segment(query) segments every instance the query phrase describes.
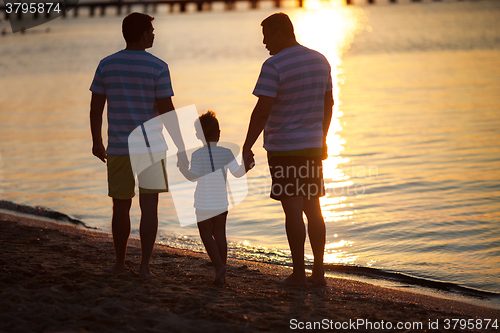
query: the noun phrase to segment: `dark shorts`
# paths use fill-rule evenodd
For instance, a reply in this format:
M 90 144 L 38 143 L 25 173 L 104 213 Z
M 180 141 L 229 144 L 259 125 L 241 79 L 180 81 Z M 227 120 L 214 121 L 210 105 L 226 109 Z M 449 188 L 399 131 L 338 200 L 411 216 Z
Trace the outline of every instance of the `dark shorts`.
M 309 199 L 320 197 L 325 195 L 325 190 L 323 178 L 322 155 L 310 154 L 310 149 L 307 154 L 295 156 L 292 152 L 282 153 L 276 152 L 268 152 L 268 160 L 272 181 L 272 185 L 270 197 L 276 200 L 281 200 L 285 198 L 302 196 Z M 298 154 L 302 151 L 294 151 Z

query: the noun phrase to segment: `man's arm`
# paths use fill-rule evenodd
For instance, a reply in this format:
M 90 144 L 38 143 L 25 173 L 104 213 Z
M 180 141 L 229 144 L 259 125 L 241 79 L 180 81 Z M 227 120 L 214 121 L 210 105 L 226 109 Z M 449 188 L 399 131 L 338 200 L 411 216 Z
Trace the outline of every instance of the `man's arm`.
M 256 141 L 260 134 L 263 130 L 268 119 L 271 109 L 274 103 L 275 99 L 274 97 L 265 96 L 261 95 L 252 113 L 249 125 L 245 142 L 242 151 L 243 155 L 243 159 L 245 166 L 246 171 L 250 170 L 254 165 L 255 162 L 253 156 L 254 155 L 251 149 Z
M 325 92 L 324 101 L 324 110 L 323 133 L 323 154 L 322 158 L 324 159 L 328 158 L 328 152 L 326 140 L 332 117 L 332 108 L 334 104 L 333 95 L 332 90 Z
M 106 101 L 106 96 L 94 93 L 92 93 L 91 101 L 90 106 L 90 124 L 93 144 L 92 151 L 93 155 L 94 155 L 104 162 L 106 162 L 107 157 L 105 148 L 103 144 L 102 137 L 102 119 L 104 108 Z
M 178 150 L 177 157 L 178 155 L 178 161 L 177 166 L 181 165 L 185 168 L 188 168 L 189 164 L 185 150 L 185 146 L 182 137 L 179 125 L 178 120 L 177 114 L 175 112 L 171 115 L 169 115 L 169 121 L 164 121 L 164 125 L 172 139 Z M 171 97 L 161 98 L 156 99 L 160 116 L 169 112 L 175 110 Z

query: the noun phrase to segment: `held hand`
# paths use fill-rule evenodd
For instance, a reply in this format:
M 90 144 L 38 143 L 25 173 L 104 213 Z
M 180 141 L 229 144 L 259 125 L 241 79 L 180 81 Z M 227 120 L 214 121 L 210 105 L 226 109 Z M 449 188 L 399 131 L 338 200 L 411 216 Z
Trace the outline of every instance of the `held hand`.
M 247 172 L 252 169 L 255 165 L 255 161 L 253 152 L 249 149 L 250 150 L 243 150 L 243 162 L 245 166 L 245 171 Z
M 177 159 L 178 157 L 177 166 L 180 169 L 188 169 L 189 167 L 189 163 L 186 152 L 184 151 L 182 151 L 177 153 Z
M 101 141 L 101 143 L 93 145 L 92 150 L 93 155 L 100 159 L 102 162 L 106 163 L 107 156 L 106 154 L 106 150 L 104 146 Z
M 326 160 L 328 157 L 328 153 L 327 138 L 328 137 L 324 136 L 323 141 L 322 156 L 322 160 Z

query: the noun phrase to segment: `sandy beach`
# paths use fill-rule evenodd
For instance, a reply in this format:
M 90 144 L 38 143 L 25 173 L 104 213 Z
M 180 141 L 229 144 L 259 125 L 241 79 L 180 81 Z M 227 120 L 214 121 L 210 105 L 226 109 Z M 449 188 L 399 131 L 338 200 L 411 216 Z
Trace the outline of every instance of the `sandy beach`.
M 329 278 L 327 287 L 310 286 L 306 288 L 281 287 L 276 283 L 290 272 L 288 268 L 229 259 L 227 284 L 223 286 L 212 286 L 213 271 L 207 255 L 157 245 L 152 260 L 153 279 L 140 280 L 137 273 L 140 257 L 139 241 L 135 239 L 130 240 L 126 272 L 115 276 L 102 271 L 114 261 L 112 238 L 107 234 L 22 216 L 0 213 L 0 331 L 5 332 L 259 332 L 310 331 L 312 327 L 320 330 L 362 332 L 377 331 L 418 332 L 463 332 L 457 319 L 464 319 L 474 324 L 475 331 L 497 331 L 492 326 L 496 318 L 500 322 L 500 310 L 432 297 L 394 289 L 385 288 L 351 280 Z M 485 330 L 486 319 L 492 319 L 489 330 Z

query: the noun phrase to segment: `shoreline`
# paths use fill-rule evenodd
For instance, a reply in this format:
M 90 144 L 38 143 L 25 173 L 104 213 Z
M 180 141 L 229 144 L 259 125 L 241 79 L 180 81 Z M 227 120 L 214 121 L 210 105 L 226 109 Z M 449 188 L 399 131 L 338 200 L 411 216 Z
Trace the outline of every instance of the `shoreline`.
M 334 264 L 325 264 L 325 273 L 330 274 L 334 277 L 343 277 L 352 279 L 370 284 L 395 289 L 399 289 L 403 288 L 415 293 L 453 300 L 470 304 L 495 308 L 500 310 L 500 294 L 473 288 L 463 286 L 454 283 L 444 282 L 412 276 L 407 274 L 396 272 L 391 272 L 376 268 L 357 266 L 349 266 Z
M 171 248 L 163 245 L 156 245 L 151 264 L 155 277 L 148 280 L 140 280 L 137 273 L 140 257 L 139 240 L 130 239 L 126 272 L 115 276 L 101 271 L 113 263 L 114 257 L 111 235 L 24 216 L 0 212 L 0 236 L 2 240 L 0 265 L 0 330 L 26 332 L 127 332 L 137 330 L 145 332 L 206 332 L 229 330 L 236 332 L 289 331 L 300 326 L 329 320 L 332 324 L 369 322 L 373 325 L 405 323 L 422 323 L 415 331 L 432 330 L 431 323 L 437 323 L 442 330 L 446 319 L 496 320 L 500 326 L 500 310 L 396 289 L 382 287 L 349 279 L 328 277 L 328 287 L 310 286 L 306 288 L 285 287 L 277 285 L 278 280 L 290 273 L 287 267 L 233 259 L 228 260 L 228 283 L 221 287 L 212 285 L 213 271 L 206 254 Z M 357 326 L 356 331 L 371 331 L 365 326 Z M 447 331 L 461 331 L 459 327 Z
M 403 288 L 421 294 L 454 300 L 471 304 L 495 308 L 500 310 L 500 294 L 494 292 L 477 289 L 450 282 L 445 282 L 418 277 L 399 272 L 393 272 L 377 268 L 354 265 L 330 264 L 325 264 L 325 273 L 332 277 L 352 279 L 358 281 L 379 286 L 399 289 Z M 92 230 L 103 233 L 107 232 L 95 227 L 88 226 L 85 222 L 81 221 L 63 213 L 47 208 L 39 206 L 34 207 L 3 200 L 0 200 L 0 213 L 13 214 L 20 217 L 40 219 L 44 221 L 53 222 L 59 224 L 75 226 L 84 229 Z M 281 266 L 290 268 L 291 264 L 285 265 L 271 261 L 261 261 L 234 257 L 231 259 L 243 260 Z M 164 245 L 170 248 L 185 249 L 193 251 L 193 249 L 177 247 L 157 241 L 155 245 Z M 312 269 L 312 264 L 306 264 L 306 269 Z M 205 250 L 193 252 L 204 254 Z

